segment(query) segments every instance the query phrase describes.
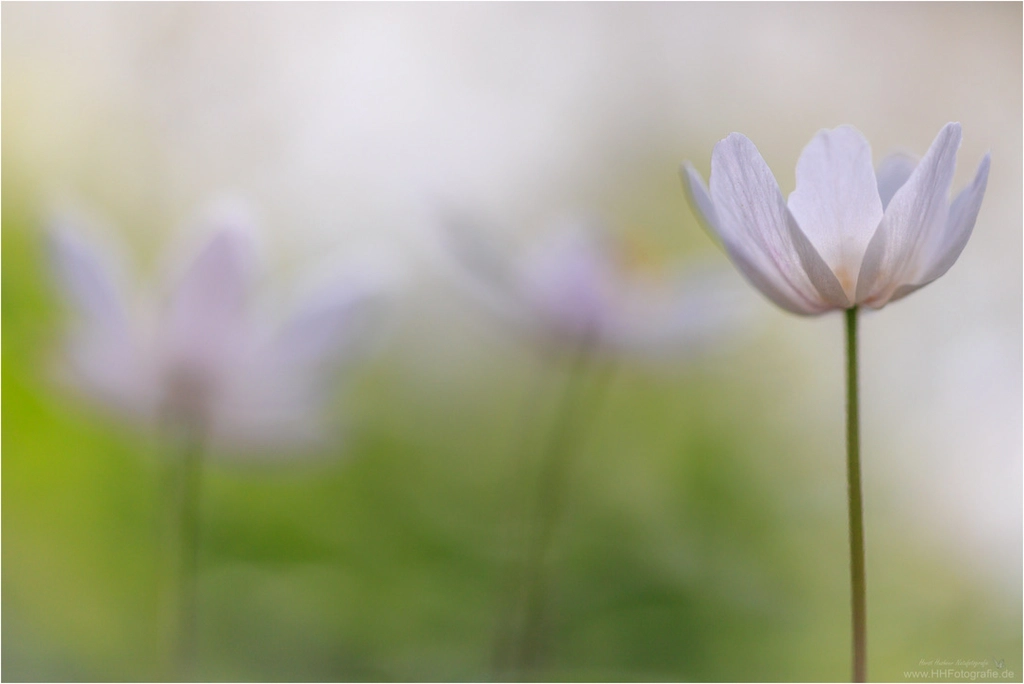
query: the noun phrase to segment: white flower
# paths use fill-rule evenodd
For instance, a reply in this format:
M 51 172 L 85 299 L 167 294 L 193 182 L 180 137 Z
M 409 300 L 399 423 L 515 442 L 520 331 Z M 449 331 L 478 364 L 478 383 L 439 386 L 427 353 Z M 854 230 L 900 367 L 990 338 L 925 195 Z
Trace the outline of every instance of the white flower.
M 796 171 L 796 188 L 785 203 L 777 182 L 751 140 L 735 132 L 718 143 L 713 150 L 709 191 L 689 161 L 681 169 L 691 204 L 713 234 L 719 237 L 731 260 L 750 282 L 781 308 L 797 314 L 812 315 L 862 305 L 878 309 L 922 287 L 944 274 L 957 259 L 972 232 L 986 186 L 990 161 L 986 153 L 971 184 L 949 204 L 948 199 L 961 138 L 961 125 L 951 122 L 942 129 L 920 163 L 905 154 L 889 155 L 874 172 L 869 144 L 857 130 L 849 126 L 819 132 L 801 154 Z
M 589 218 L 576 217 L 556 223 L 544 238 L 516 257 L 489 241 L 484 233 L 453 221 L 445 225 L 447 248 L 459 263 L 463 281 L 476 296 L 514 328 L 555 347 L 578 349 L 585 346 L 613 351 L 658 354 L 684 352 L 717 339 L 737 323 L 746 307 L 736 300 L 738 293 L 716 272 L 664 273 L 653 276 L 632 263 L 625 244 L 611 235 L 602 223 Z
M 76 324 L 66 342 L 65 365 L 70 380 L 81 390 L 112 407 L 159 426 L 235 448 L 272 448 L 287 444 L 308 446 L 322 435 L 323 402 L 329 395 L 331 371 L 352 355 L 373 321 L 385 283 L 371 272 L 348 272 L 304 299 L 277 325 L 258 315 L 253 296 L 257 272 L 256 246 L 250 222 L 242 213 L 221 214 L 208 225 L 211 235 L 170 288 L 167 299 L 129 297 L 114 250 L 87 239 L 74 222 L 60 221 L 50 231 L 51 252 L 60 289 L 76 315 Z

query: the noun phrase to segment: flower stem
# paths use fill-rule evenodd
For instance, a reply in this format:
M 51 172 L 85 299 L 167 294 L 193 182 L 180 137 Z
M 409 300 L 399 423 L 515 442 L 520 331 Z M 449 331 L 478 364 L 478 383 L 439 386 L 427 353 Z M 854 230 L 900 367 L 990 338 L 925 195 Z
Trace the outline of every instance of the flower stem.
M 181 513 L 182 537 L 182 563 L 181 567 L 182 587 L 182 617 L 180 643 L 180 660 L 183 672 L 187 674 L 193 674 L 196 649 L 199 518 L 199 506 L 202 466 L 200 448 L 196 444 L 187 450 L 184 465 L 184 486 Z
M 863 510 L 860 467 L 858 373 L 857 338 L 857 307 L 845 310 L 846 347 L 847 465 L 851 567 L 853 682 L 866 682 L 867 675 L 866 642 L 866 597 Z
M 198 548 L 199 526 L 199 507 L 202 467 L 202 447 L 199 439 L 188 439 L 180 448 L 177 460 L 171 464 L 173 487 L 168 498 L 170 525 L 167 551 L 172 561 L 173 572 L 167 606 L 171 620 L 168 626 L 166 655 L 169 679 L 185 681 L 193 678 L 196 647 Z
M 555 529 L 562 516 L 572 456 L 577 449 L 583 426 L 598 404 L 608 373 L 603 373 L 598 380 L 600 386 L 593 388 L 589 402 L 584 402 L 584 382 L 587 369 L 592 359 L 589 346 L 585 344 L 578 353 L 570 372 L 563 401 L 543 457 L 533 526 L 525 559 L 524 576 L 525 612 L 519 658 L 521 674 L 537 670 L 543 658 L 545 612 L 548 579 L 545 567 Z
M 528 486 L 527 481 L 531 441 L 528 437 L 531 427 L 536 423 L 548 373 L 539 373 L 533 385 L 525 395 L 523 404 L 516 421 L 515 437 L 510 460 L 513 471 L 509 496 L 501 522 L 502 536 L 501 548 L 507 555 L 501 583 L 500 597 L 491 663 L 493 680 L 504 681 L 507 672 L 513 667 L 518 636 L 516 623 L 521 606 L 522 576 L 524 558 L 513 550 L 525 549 L 526 518 L 529 510 Z

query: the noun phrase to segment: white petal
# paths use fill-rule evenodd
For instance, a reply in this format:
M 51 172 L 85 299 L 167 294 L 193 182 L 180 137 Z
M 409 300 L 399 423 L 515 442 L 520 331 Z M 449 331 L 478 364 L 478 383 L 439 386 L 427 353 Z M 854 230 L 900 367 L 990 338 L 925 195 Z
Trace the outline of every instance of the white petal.
M 280 330 L 273 350 L 277 358 L 275 364 L 287 368 L 294 368 L 296 373 L 322 370 L 353 354 L 358 346 L 367 342 L 378 322 L 384 303 L 382 293 L 361 283 L 343 281 L 323 289 L 306 298 Z
M 876 172 L 878 189 L 883 208 L 887 207 L 893 196 L 906 182 L 918 164 L 918 158 L 906 153 L 898 152 L 889 155 L 880 163 Z
M 931 254 L 921 281 L 925 285 L 943 275 L 955 262 L 963 250 L 972 233 L 986 188 L 990 163 L 990 155 L 986 154 L 979 166 L 973 182 L 959 193 L 951 206 L 944 231 Z
M 895 301 L 932 282 L 946 273 L 959 257 L 972 233 L 986 188 L 990 163 L 990 155 L 986 154 L 981 163 L 971 184 L 959 193 L 951 206 L 945 229 L 938 237 L 930 248 L 922 266 L 921 275 L 911 284 L 902 286 L 897 289 L 890 301 Z
M 949 210 L 947 199 L 956 163 L 956 153 L 961 141 L 961 126 L 957 123 L 949 123 L 941 130 L 924 157 L 905 184 L 897 191 L 886 209 L 882 222 L 868 246 L 858 279 L 856 301 L 878 309 L 889 300 L 899 286 L 912 283 L 912 276 L 917 269 L 923 247 L 930 241 L 932 234 L 943 231 Z
M 615 269 L 605 228 L 600 222 L 585 218 L 574 217 L 555 226 L 549 236 L 535 245 L 524 257 L 520 266 L 520 281 L 523 296 L 530 304 L 539 323 L 550 331 L 577 341 L 600 333 L 608 321 L 617 284 Z
M 254 243 L 247 225 L 221 225 L 195 258 L 175 289 L 167 322 L 167 342 L 170 346 L 171 362 L 188 365 L 192 372 L 216 372 L 219 366 L 230 361 L 246 335 L 248 303 L 254 264 Z
M 525 325 L 529 316 L 525 302 L 521 301 L 520 286 L 515 268 L 506 251 L 475 225 L 456 219 L 451 219 L 440 222 L 439 240 L 454 263 L 448 263 L 450 276 L 491 313 L 513 325 Z
M 838 279 L 849 298 L 843 297 L 847 304 L 853 297 L 863 254 L 883 215 L 883 210 L 872 165 L 870 145 L 860 132 L 848 125 L 819 132 L 803 150 L 796 168 L 796 188 L 789 198 L 788 206 L 799 227 Z
M 116 275 L 115 260 L 111 251 L 89 243 L 67 222 L 61 222 L 49 231 L 49 244 L 52 262 L 63 294 L 77 315 L 76 325 L 68 337 L 65 348 L 66 371 L 72 384 L 95 398 L 123 412 L 144 415 L 150 410 L 153 393 L 152 378 L 143 354 L 140 340 L 129 314 Z
M 99 249 L 89 244 L 67 223 L 61 223 L 52 227 L 48 234 L 51 260 L 63 295 L 82 317 L 94 324 L 125 327 L 125 312 L 121 294 L 115 282 L 114 267 Z
M 177 314 L 199 319 L 205 322 L 214 322 L 224 316 L 233 316 L 245 302 L 250 284 L 251 266 L 251 244 L 247 235 L 240 231 L 227 228 L 216 232 L 198 254 L 178 285 L 173 300 L 173 306 Z
M 784 309 L 801 314 L 816 314 L 832 308 L 833 304 L 822 295 L 812 282 L 804 268 L 801 257 L 809 255 L 806 249 L 798 250 L 794 243 L 794 234 L 801 234 L 783 199 L 777 183 L 755 146 L 744 136 L 734 133 L 716 145 L 713 153 L 710 192 L 717 213 L 719 233 L 727 250 L 736 264 L 752 283 Z M 820 259 L 811 246 L 809 251 Z
M 783 282 L 776 282 L 780 279 L 771 266 L 766 269 L 760 263 L 765 261 L 750 251 L 753 243 L 730 231 L 731 225 L 721 223 L 718 218 L 717 211 L 703 180 L 699 173 L 690 162 L 685 162 L 681 168 L 684 187 L 691 207 L 701 220 L 705 229 L 724 249 L 744 277 L 770 300 L 784 310 L 801 315 L 817 313 L 816 309 L 805 307 L 804 302 L 792 295 L 788 286 Z
M 212 411 L 212 428 L 217 438 L 228 445 L 272 456 L 276 447 L 288 446 L 288 454 L 316 445 L 325 437 L 334 436 L 337 420 L 327 423 L 325 407 L 334 394 L 342 365 L 377 339 L 382 330 L 381 315 L 389 302 L 388 296 L 399 280 L 398 265 L 383 255 L 363 251 L 349 263 L 331 265 L 345 275 L 323 283 L 322 273 L 312 274 L 305 288 L 308 292 L 292 314 L 278 329 L 266 328 L 257 343 L 240 351 L 238 363 L 229 368 Z
M 852 301 L 847 295 L 841 283 L 834 272 L 819 254 L 815 247 L 795 223 L 791 220 L 790 225 L 791 239 L 807 277 L 822 299 L 831 308 L 848 308 L 852 305 Z
M 681 165 L 680 170 L 686 194 L 692 209 L 699 219 L 705 230 L 718 242 L 723 241 L 720 231 L 719 222 L 714 204 L 711 198 L 701 175 L 690 162 L 686 161 Z

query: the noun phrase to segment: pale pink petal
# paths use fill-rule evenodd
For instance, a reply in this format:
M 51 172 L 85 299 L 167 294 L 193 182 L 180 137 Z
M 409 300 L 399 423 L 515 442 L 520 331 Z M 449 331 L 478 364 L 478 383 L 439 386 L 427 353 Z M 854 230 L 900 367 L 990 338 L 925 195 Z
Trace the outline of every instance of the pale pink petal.
M 817 309 L 806 306 L 804 300 L 795 296 L 773 267 L 764 264 L 765 260 L 752 250 L 754 243 L 743 238 L 733 231 L 731 225 L 722 223 L 718 218 L 716 209 L 703 180 L 691 163 L 685 162 L 681 170 L 685 188 L 692 208 L 701 220 L 705 228 L 714 239 L 720 243 L 743 276 L 777 306 L 789 312 L 803 315 L 817 313 Z
M 906 182 L 916 167 L 919 161 L 917 157 L 903 152 L 896 152 L 883 159 L 879 165 L 876 173 L 878 190 L 883 208 L 887 207 L 893 196 Z
M 305 298 L 281 328 L 274 344 L 274 352 L 285 366 L 305 369 L 315 369 L 332 366 L 355 354 L 370 342 L 381 321 L 387 303 L 385 293 L 370 283 L 342 279 L 328 287 L 322 288 Z
M 254 242 L 248 225 L 227 223 L 215 226 L 215 231 L 193 260 L 173 292 L 165 332 L 171 363 L 188 366 L 191 373 L 215 373 L 220 365 L 229 362 L 248 333 L 249 298 L 251 294 L 254 262 Z
M 767 280 L 785 297 L 787 310 L 805 314 L 815 314 L 842 305 L 837 298 L 843 292 L 841 287 L 810 243 L 804 237 L 785 204 L 775 178 L 752 142 L 744 136 L 734 133 L 717 144 L 713 152 L 710 191 L 718 217 L 720 233 L 728 250 L 730 241 L 735 251 L 745 257 L 737 260 L 737 264 L 754 283 Z
M 582 220 L 577 223 L 556 226 L 552 235 L 536 244 L 525 256 L 520 265 L 519 282 L 523 297 L 529 302 L 539 324 L 552 332 L 580 340 L 600 334 L 608 319 L 616 285 L 615 266 L 611 263 L 610 246 L 601 242 L 607 238 L 600 224 Z
M 69 222 L 61 221 L 52 226 L 47 237 L 51 261 L 63 296 L 82 318 L 94 325 L 107 325 L 122 328 L 127 326 L 125 306 L 114 274 L 116 269 L 111 255 L 86 241 L 77 229 L 73 228 Z
M 895 301 L 928 284 L 945 274 L 958 258 L 970 237 L 978 215 L 987 184 L 990 162 L 990 155 L 986 154 L 978 168 L 973 182 L 959 193 L 951 206 L 944 231 L 936 236 L 921 266 L 921 273 L 913 283 L 900 286 L 889 301 Z
M 69 382 L 82 391 L 122 412 L 145 415 L 152 409 L 153 380 L 139 333 L 130 317 L 118 280 L 116 262 L 111 250 L 89 242 L 70 222 L 64 221 L 54 226 L 48 234 L 51 260 L 61 292 L 75 314 L 73 325 L 66 339 L 62 366 Z
M 961 191 L 951 205 L 946 225 L 926 257 L 925 269 L 920 282 L 926 284 L 945 274 L 957 259 L 963 250 L 972 233 L 986 189 L 990 164 L 990 155 L 986 154 L 979 166 L 973 182 Z
M 852 301 L 847 295 L 843 285 L 829 266 L 820 255 L 810 241 L 794 222 L 790 226 L 792 243 L 807 277 L 817 291 L 822 300 L 832 308 L 848 308 L 852 305 Z
M 863 253 L 884 215 L 872 164 L 870 145 L 860 132 L 848 125 L 834 129 L 820 131 L 805 148 L 799 159 L 796 170 L 796 188 L 789 198 L 788 206 L 802 231 L 840 282 L 845 293 L 842 306 L 847 306 L 853 297 Z
M 524 301 L 516 268 L 507 250 L 477 225 L 458 219 L 449 219 L 442 222 L 439 227 L 440 243 L 453 263 L 447 263 L 449 276 L 460 284 L 480 305 L 512 327 L 522 327 L 534 324 L 528 302 Z
M 957 123 L 949 123 L 941 130 L 924 157 L 906 182 L 895 194 L 886 209 L 882 222 L 868 246 L 858 279 L 856 301 L 878 309 L 886 304 L 899 286 L 911 283 L 914 271 L 918 268 L 922 250 L 933 234 L 944 229 L 949 210 L 947 200 L 956 162 L 956 153 L 961 141 L 961 126 Z

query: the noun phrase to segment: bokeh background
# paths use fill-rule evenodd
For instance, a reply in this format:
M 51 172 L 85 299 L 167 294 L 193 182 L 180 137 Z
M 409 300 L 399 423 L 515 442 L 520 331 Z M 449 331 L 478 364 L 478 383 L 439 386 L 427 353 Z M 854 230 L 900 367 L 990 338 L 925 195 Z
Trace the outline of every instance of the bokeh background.
M 852 123 L 871 140 L 876 158 L 898 147 L 922 154 L 946 121 L 961 121 L 965 134 L 953 190 L 966 184 L 986 150 L 992 153 L 991 179 L 973 238 L 951 272 L 916 295 L 862 319 L 862 407 L 871 677 L 902 682 L 930 660 L 998 660 L 1021 681 L 1022 16 L 1020 3 L 684 4 L 15 4 L 2 6 L 3 660 L 5 680 L 160 678 L 156 628 L 160 443 L 153 436 L 54 388 L 49 368 L 64 322 L 42 250 L 43 220 L 55 206 L 78 206 L 107 219 L 147 280 L 161 252 L 206 203 L 226 192 L 257 207 L 279 280 L 362 246 L 391 250 L 406 264 L 405 289 L 383 348 L 350 377 L 336 411 L 343 438 L 310 459 L 284 455 L 278 465 L 212 461 L 203 487 L 198 677 L 233 680 L 486 680 L 509 550 L 501 530 L 516 477 L 517 443 L 541 443 L 554 418 L 566 371 L 486 318 L 446 275 L 430 227 L 439 206 L 455 206 L 513 242 L 537 234 L 547 216 L 578 208 L 607 216 L 656 264 L 684 258 L 730 268 L 687 208 L 676 169 L 688 158 L 706 175 L 714 142 L 737 130 L 754 140 L 788 194 L 798 153 L 818 129 Z M 745 332 L 708 356 L 657 363 L 621 359 L 573 466 L 568 507 L 555 544 L 553 610 L 544 678 L 607 680 L 842 680 L 849 674 L 849 612 L 840 316 L 797 319 L 758 299 Z

